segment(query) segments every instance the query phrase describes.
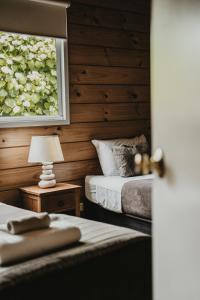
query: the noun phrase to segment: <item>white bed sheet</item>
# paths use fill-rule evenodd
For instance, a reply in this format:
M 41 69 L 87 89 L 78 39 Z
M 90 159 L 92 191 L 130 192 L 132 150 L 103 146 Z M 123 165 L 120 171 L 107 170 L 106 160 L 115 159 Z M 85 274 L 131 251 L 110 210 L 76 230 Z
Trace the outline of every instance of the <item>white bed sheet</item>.
M 107 176 L 99 175 L 101 176 L 96 175 L 86 176 L 85 183 L 85 194 L 88 200 L 101 206 L 107 209 L 118 213 L 122 213 L 121 193 L 123 185 L 127 182 L 130 181 L 134 181 L 144 179 L 150 179 L 154 178 L 154 175 L 150 174 L 150 175 L 141 176 L 129 177 L 124 178 L 119 176 Z

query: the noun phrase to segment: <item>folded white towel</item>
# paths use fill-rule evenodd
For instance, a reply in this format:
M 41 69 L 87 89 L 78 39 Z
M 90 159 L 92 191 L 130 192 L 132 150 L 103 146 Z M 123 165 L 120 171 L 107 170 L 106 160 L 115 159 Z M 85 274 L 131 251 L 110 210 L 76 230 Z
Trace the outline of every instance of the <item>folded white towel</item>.
M 51 221 L 49 215 L 46 213 L 42 213 L 35 216 L 23 217 L 21 218 L 13 219 L 7 222 L 7 227 L 8 231 L 12 234 L 18 234 L 29 231 L 40 229 L 48 228 L 49 226 Z
M 0 225 L 0 265 L 4 265 L 17 262 L 29 258 L 33 257 L 38 256 L 45 253 L 76 242 L 80 240 L 81 236 L 80 229 L 70 224 L 65 220 L 64 220 L 58 215 L 55 219 L 55 216 L 51 221 L 50 228 L 32 231 L 30 231 L 20 235 L 14 235 L 10 234 L 7 230 L 7 224 Z

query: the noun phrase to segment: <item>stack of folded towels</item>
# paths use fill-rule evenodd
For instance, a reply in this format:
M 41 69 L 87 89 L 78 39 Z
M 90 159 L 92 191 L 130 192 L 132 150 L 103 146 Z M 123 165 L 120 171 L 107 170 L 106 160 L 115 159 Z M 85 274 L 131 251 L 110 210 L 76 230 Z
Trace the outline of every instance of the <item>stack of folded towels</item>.
M 10 220 L 6 223 L 0 225 L 0 265 L 4 265 L 14 263 L 31 257 L 38 256 L 51 251 L 59 249 L 59 248 L 79 241 L 81 237 L 81 233 L 79 228 L 72 225 L 67 222 L 66 219 L 62 218 L 58 215 L 49 215 L 46 213 L 42 213 L 30 217 L 20 218 Z

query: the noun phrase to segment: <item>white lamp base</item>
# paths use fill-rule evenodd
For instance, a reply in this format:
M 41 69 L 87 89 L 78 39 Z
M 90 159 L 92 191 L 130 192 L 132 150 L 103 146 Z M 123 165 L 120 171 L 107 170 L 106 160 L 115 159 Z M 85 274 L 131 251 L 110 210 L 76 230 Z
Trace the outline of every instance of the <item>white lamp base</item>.
M 44 162 L 42 165 L 42 174 L 40 175 L 40 179 L 41 179 L 39 183 L 38 184 L 40 188 L 48 188 L 56 186 L 56 182 L 55 175 L 53 172 L 53 162 Z

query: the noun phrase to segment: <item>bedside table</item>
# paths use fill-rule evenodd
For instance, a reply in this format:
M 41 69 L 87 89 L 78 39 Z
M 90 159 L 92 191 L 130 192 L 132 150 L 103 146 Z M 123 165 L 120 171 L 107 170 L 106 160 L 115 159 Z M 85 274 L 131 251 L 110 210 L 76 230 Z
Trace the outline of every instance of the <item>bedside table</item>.
M 75 215 L 79 217 L 80 215 L 80 192 L 81 186 L 64 183 L 57 183 L 55 187 L 43 189 L 36 185 L 32 186 L 23 187 L 19 188 L 23 200 L 24 208 L 30 210 L 37 212 L 47 212 L 51 213 L 60 212 L 64 212 L 68 211 L 75 210 Z

